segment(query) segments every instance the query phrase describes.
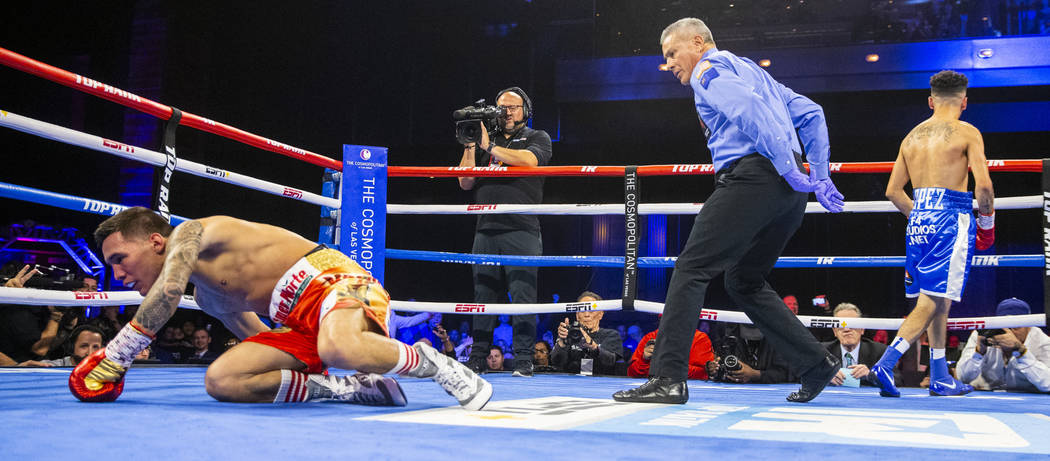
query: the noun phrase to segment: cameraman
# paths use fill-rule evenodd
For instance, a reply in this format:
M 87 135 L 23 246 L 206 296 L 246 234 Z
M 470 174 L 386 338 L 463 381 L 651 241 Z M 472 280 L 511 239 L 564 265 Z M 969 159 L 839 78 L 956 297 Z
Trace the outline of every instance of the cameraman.
M 1002 389 L 1013 391 L 1050 392 L 1050 338 L 1037 327 L 1021 327 L 992 330 L 973 331 L 964 348 L 956 368 L 956 372 L 958 379 L 979 389 L 988 390 Z M 1013 315 L 1026 315 L 1031 313 L 1028 303 L 1016 298 L 1009 298 L 999 303 L 996 310 L 996 316 Z
M 615 375 L 617 362 L 623 360 L 623 349 L 621 339 L 617 330 L 599 327 L 599 323 L 605 311 L 580 311 L 576 315 L 576 322 L 570 323 L 567 317 L 557 327 L 557 337 L 550 358 L 551 364 L 559 370 L 571 373 L 580 373 L 582 360 L 589 359 L 593 361 L 593 374 Z M 602 298 L 598 295 L 590 291 L 580 294 L 578 302 L 598 301 Z
M 477 143 L 465 143 L 459 167 L 492 166 L 524 166 L 531 167 L 547 165 L 552 156 L 551 139 L 545 131 L 528 128 L 526 123 L 532 115 L 532 103 L 522 89 L 513 86 L 498 93 L 496 102 L 503 114 L 498 120 L 498 127 L 482 127 Z M 477 254 L 529 255 L 536 256 L 543 254 L 539 220 L 535 215 L 500 214 L 478 216 L 472 252 Z M 473 265 L 475 303 L 496 303 L 506 300 L 508 294 L 513 303 L 536 303 L 537 267 Z M 459 185 L 464 190 L 474 190 L 475 204 L 541 204 L 544 178 L 540 177 L 459 177 Z M 532 376 L 536 323 L 536 315 L 513 315 L 514 376 Z M 492 340 L 496 316 L 478 315 L 473 318 L 474 344 L 468 366 L 477 373 L 484 370 L 485 358 Z M 490 139 L 488 129 L 495 129 L 494 136 Z

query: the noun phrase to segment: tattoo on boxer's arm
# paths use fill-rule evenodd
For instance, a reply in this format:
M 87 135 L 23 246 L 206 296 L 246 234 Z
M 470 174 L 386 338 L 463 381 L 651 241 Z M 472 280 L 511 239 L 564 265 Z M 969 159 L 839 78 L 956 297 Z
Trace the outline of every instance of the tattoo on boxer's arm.
M 170 318 L 176 310 L 186 288 L 189 277 L 195 267 L 201 245 L 203 227 L 199 221 L 187 221 L 175 229 L 167 242 L 168 250 L 164 265 L 158 278 L 147 294 L 134 319 L 136 323 L 151 332 L 156 333 Z

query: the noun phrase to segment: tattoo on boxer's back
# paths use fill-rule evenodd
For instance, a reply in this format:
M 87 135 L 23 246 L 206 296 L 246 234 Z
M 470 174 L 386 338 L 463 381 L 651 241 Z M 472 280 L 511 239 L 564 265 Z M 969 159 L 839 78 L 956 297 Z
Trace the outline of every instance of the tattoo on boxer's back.
M 910 143 L 918 143 L 925 142 L 930 138 L 939 138 L 946 143 L 950 142 L 956 130 L 954 123 L 944 122 L 928 122 L 917 127 L 909 135 L 906 140 Z

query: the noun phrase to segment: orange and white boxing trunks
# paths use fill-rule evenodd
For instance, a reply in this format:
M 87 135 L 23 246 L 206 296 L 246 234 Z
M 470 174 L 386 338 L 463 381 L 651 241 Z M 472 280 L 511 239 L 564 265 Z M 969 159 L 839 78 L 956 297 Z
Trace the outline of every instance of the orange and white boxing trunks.
M 389 295 L 381 285 L 362 267 L 339 251 L 319 246 L 295 263 L 281 278 L 274 288 L 269 309 L 271 319 L 286 326 L 258 334 L 244 340 L 274 347 L 290 354 L 306 364 L 308 373 L 319 373 L 326 368 L 318 354 L 317 345 L 319 327 L 326 315 L 334 310 L 346 308 L 362 310 L 388 336 L 387 322 L 389 311 Z

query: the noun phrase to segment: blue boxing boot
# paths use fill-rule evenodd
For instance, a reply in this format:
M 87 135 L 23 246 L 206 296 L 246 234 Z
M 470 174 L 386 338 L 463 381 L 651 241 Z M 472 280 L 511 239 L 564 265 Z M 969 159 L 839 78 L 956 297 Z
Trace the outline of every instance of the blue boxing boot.
M 871 367 L 870 372 L 874 378 L 880 389 L 880 395 L 884 397 L 900 397 L 900 391 L 895 387 L 893 369 L 903 354 L 911 345 L 898 335 L 885 351 L 883 355 L 877 363 Z
M 929 394 L 932 396 L 956 396 L 968 394 L 975 389 L 971 386 L 961 382 L 950 376 L 943 380 L 930 380 Z
M 973 391 L 973 387 L 957 380 L 949 374 L 947 367 L 944 348 L 936 349 L 931 348 L 930 353 L 930 379 L 929 394 L 932 396 L 956 396 L 968 394 Z

